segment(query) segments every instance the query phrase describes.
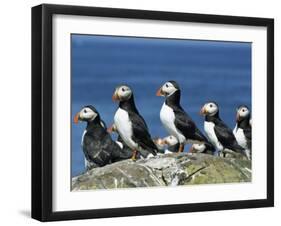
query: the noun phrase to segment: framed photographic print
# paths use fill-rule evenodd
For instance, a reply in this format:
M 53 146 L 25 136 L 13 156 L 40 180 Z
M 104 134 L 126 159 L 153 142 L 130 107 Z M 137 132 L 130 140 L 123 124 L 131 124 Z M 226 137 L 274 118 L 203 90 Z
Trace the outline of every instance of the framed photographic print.
M 158 214 L 245 208 L 268 207 L 274 206 L 274 19 L 152 11 L 43 4 L 32 8 L 32 217 L 41 221 L 46 221 Z

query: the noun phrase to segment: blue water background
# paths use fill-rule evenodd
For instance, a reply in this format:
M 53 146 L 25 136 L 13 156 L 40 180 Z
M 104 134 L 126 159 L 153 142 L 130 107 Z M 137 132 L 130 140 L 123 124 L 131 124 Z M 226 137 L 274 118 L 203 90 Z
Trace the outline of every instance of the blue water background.
M 159 113 L 164 99 L 155 95 L 158 88 L 165 82 L 169 80 L 174 80 L 178 82 L 182 91 L 181 104 L 203 132 L 203 119 L 198 113 L 202 105 L 209 100 L 214 100 L 219 104 L 221 117 L 232 129 L 235 124 L 235 110 L 238 105 L 243 104 L 251 106 L 251 43 L 204 41 L 122 37 L 83 35 L 72 35 L 71 43 L 72 77 L 72 117 L 85 105 L 94 105 L 108 126 L 112 124 L 114 115 L 118 105 L 112 101 L 111 97 L 116 86 L 123 83 L 130 85 L 133 90 L 137 107 L 149 126 L 152 137 L 163 137 L 168 135 L 160 122 Z M 84 170 L 84 158 L 81 146 L 81 137 L 86 124 L 81 122 L 77 125 L 72 123 L 72 160 L 71 170 L 72 176 L 79 174 Z M 187 144 L 185 151 L 189 148 Z

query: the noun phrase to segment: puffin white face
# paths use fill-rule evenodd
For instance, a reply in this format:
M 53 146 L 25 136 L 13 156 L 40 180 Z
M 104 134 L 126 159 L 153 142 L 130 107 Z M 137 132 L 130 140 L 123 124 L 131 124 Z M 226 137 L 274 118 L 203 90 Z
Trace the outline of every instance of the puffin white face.
M 127 100 L 131 97 L 132 93 L 132 91 L 129 87 L 125 85 L 121 85 L 116 88 L 114 93 L 112 97 L 113 101 L 123 101 Z
M 242 119 L 247 117 L 248 115 L 249 117 L 250 111 L 246 106 L 242 106 L 238 108 L 237 111 L 236 117 L 236 121 L 240 121 Z
M 75 115 L 74 120 L 75 123 L 78 123 L 79 119 L 81 121 L 92 121 L 97 117 L 98 113 L 93 110 L 92 109 L 88 107 L 84 107 L 82 110 Z
M 164 144 L 167 144 L 168 146 L 172 146 L 177 144 L 178 142 L 177 138 L 171 135 L 169 136 L 168 136 L 164 138 L 163 139 Z
M 213 102 L 208 102 L 210 103 L 206 103 L 201 109 L 200 114 L 203 115 L 207 115 L 211 116 L 215 115 L 218 111 L 219 110 L 217 104 Z
M 175 85 L 170 82 L 166 82 L 157 92 L 156 95 L 159 96 L 169 96 L 173 94 L 174 92 L 178 90 L 178 88 L 174 86 Z
M 191 148 L 191 150 L 197 152 L 201 152 L 205 151 L 206 147 L 205 144 L 193 144 Z

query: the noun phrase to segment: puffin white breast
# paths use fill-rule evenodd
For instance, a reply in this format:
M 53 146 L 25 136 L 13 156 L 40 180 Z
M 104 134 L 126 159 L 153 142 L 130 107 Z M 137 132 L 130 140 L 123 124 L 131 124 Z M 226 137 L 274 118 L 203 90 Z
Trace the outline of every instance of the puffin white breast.
M 125 143 L 132 149 L 138 148 L 136 147 L 138 146 L 132 139 L 133 134 L 132 127 L 132 123 L 130 119 L 129 120 L 129 116 L 128 112 L 120 108 L 119 107 L 115 114 L 114 119 L 114 124 L 115 124 L 119 134 Z
M 215 124 L 212 122 L 205 121 L 204 124 L 204 129 L 209 140 L 216 148 L 217 149 L 221 151 L 223 150 L 223 146 L 222 145 L 219 141 L 216 135 L 214 130 Z
M 182 143 L 184 143 L 186 139 L 185 138 L 177 129 L 174 122 L 175 122 L 175 115 L 173 110 L 171 107 L 167 106 L 165 102 L 164 103 L 162 106 L 160 113 L 160 118 L 162 123 L 169 134 L 174 136 Z
M 239 128 L 236 130 L 236 134 L 235 132 L 234 135 L 239 145 L 245 149 L 247 148 L 247 142 L 243 129 Z

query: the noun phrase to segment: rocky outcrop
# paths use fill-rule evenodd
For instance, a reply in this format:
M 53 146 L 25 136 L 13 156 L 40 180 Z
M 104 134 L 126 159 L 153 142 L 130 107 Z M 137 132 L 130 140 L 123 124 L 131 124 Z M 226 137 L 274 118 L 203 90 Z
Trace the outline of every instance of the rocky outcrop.
M 239 157 L 233 158 L 227 158 L 217 157 L 205 154 L 194 153 L 192 154 L 182 153 L 180 154 L 174 153 L 154 157 L 149 159 L 139 160 L 138 161 L 126 160 L 98 168 L 93 169 L 72 179 L 72 190 L 74 191 L 78 190 L 101 189 L 124 188 L 140 187 L 163 186 L 191 185 L 198 184 L 228 183 L 243 182 L 251 182 L 251 161 Z

